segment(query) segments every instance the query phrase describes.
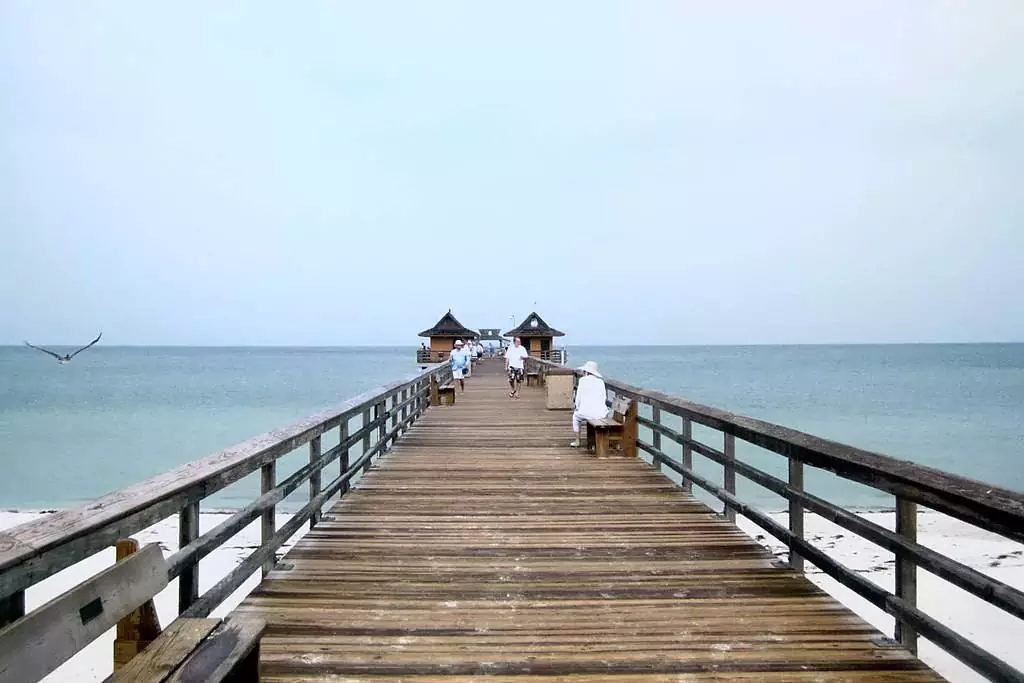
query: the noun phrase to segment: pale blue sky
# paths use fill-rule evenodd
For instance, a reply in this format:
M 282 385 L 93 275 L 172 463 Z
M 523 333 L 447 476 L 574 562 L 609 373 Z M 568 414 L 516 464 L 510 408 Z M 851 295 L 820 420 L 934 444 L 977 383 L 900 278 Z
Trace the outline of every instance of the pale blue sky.
M 577 2 L 465 3 L 73 2 L 4 1 L 0 12 L 0 343 L 77 343 L 103 329 L 108 344 L 410 344 L 449 307 L 469 327 L 504 326 L 535 308 L 572 343 L 773 343 L 1024 340 L 1024 5 L 1020 0 L 955 2 Z

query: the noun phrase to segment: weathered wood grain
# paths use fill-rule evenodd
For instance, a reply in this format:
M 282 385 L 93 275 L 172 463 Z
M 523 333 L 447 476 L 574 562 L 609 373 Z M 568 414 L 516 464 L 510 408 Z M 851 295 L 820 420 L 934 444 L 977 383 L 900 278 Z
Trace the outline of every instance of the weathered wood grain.
M 166 566 L 159 545 L 151 544 L 134 554 L 52 600 L 0 631 L 0 683 L 23 683 L 42 679 L 88 644 L 113 627 L 137 607 L 157 594 L 168 584 Z
M 850 446 L 771 423 L 703 405 L 681 398 L 634 386 L 606 377 L 605 384 L 617 393 L 626 395 L 642 403 L 731 435 L 770 451 L 920 504 L 1020 542 L 1024 542 L 1024 494 L 908 461 Z
M 566 447 L 572 433 L 567 413 L 544 410 L 543 391 L 530 388 L 519 401 L 508 398 L 499 362 L 478 364 L 456 406 L 428 410 L 290 552 L 235 612 L 268 622 L 261 646 L 261 681 L 499 680 L 531 681 L 847 681 L 922 682 L 942 680 L 912 656 L 794 571 L 775 567 L 770 553 L 639 459 L 599 459 Z
M 166 680 L 215 628 L 220 623 L 221 619 L 177 619 L 169 625 L 159 638 L 133 659 L 123 668 L 107 679 L 107 683 L 135 683 Z

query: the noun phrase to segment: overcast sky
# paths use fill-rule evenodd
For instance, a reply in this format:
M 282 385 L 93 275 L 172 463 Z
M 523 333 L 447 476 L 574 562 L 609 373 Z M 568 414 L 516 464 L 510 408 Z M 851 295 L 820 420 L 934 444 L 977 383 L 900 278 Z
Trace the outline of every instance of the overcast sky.
M 534 308 L 573 343 L 788 343 L 1024 340 L 1024 5 L 1019 1 L 680 2 L 667 1 L 479 3 L 64 2 L 5 0 L 0 10 L 0 343 L 77 343 L 103 330 L 107 344 L 411 344 L 449 308 L 469 327 L 507 326 Z

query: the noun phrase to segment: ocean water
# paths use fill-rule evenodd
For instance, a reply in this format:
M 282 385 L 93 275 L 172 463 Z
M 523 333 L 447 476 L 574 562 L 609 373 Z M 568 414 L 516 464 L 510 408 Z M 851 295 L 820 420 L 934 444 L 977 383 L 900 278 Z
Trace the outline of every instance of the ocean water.
M 41 509 L 73 505 L 162 472 L 333 405 L 359 393 L 417 372 L 412 348 L 159 348 L 96 346 L 65 366 L 22 347 L 0 347 L 0 508 Z M 569 347 L 571 365 L 595 359 L 607 376 L 939 468 L 1024 492 L 1024 344 L 968 345 L 685 347 Z M 845 505 L 891 506 L 891 498 L 824 473 L 808 474 L 808 490 Z M 251 477 L 214 498 L 220 508 L 245 504 L 253 498 L 258 484 Z M 782 458 L 739 444 L 738 455 L 782 476 L 786 469 Z M 740 494 L 770 509 L 782 509 L 782 500 L 741 479 Z M 694 436 L 719 447 L 721 435 L 695 428 Z M 720 468 L 704 463 L 698 470 L 720 478 Z

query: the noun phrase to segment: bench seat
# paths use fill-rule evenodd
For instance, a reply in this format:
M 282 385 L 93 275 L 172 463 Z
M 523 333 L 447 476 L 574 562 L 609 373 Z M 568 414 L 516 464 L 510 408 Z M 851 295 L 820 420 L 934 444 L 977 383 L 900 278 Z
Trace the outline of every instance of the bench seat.
M 266 626 L 263 620 L 247 617 L 229 617 L 225 620 L 180 618 L 171 623 L 154 641 L 116 673 L 107 679 L 105 683 L 184 683 L 188 681 L 218 683 L 224 681 L 259 681 L 259 643 Z
M 587 450 L 594 450 L 596 456 L 605 457 L 609 455 L 613 444 L 617 444 L 623 452 L 636 447 L 631 445 L 630 439 L 635 439 L 635 406 L 631 400 L 619 396 L 612 404 L 612 415 L 608 417 L 589 419 L 584 420 L 587 430 Z M 631 436 L 627 434 L 627 430 L 631 431 Z

